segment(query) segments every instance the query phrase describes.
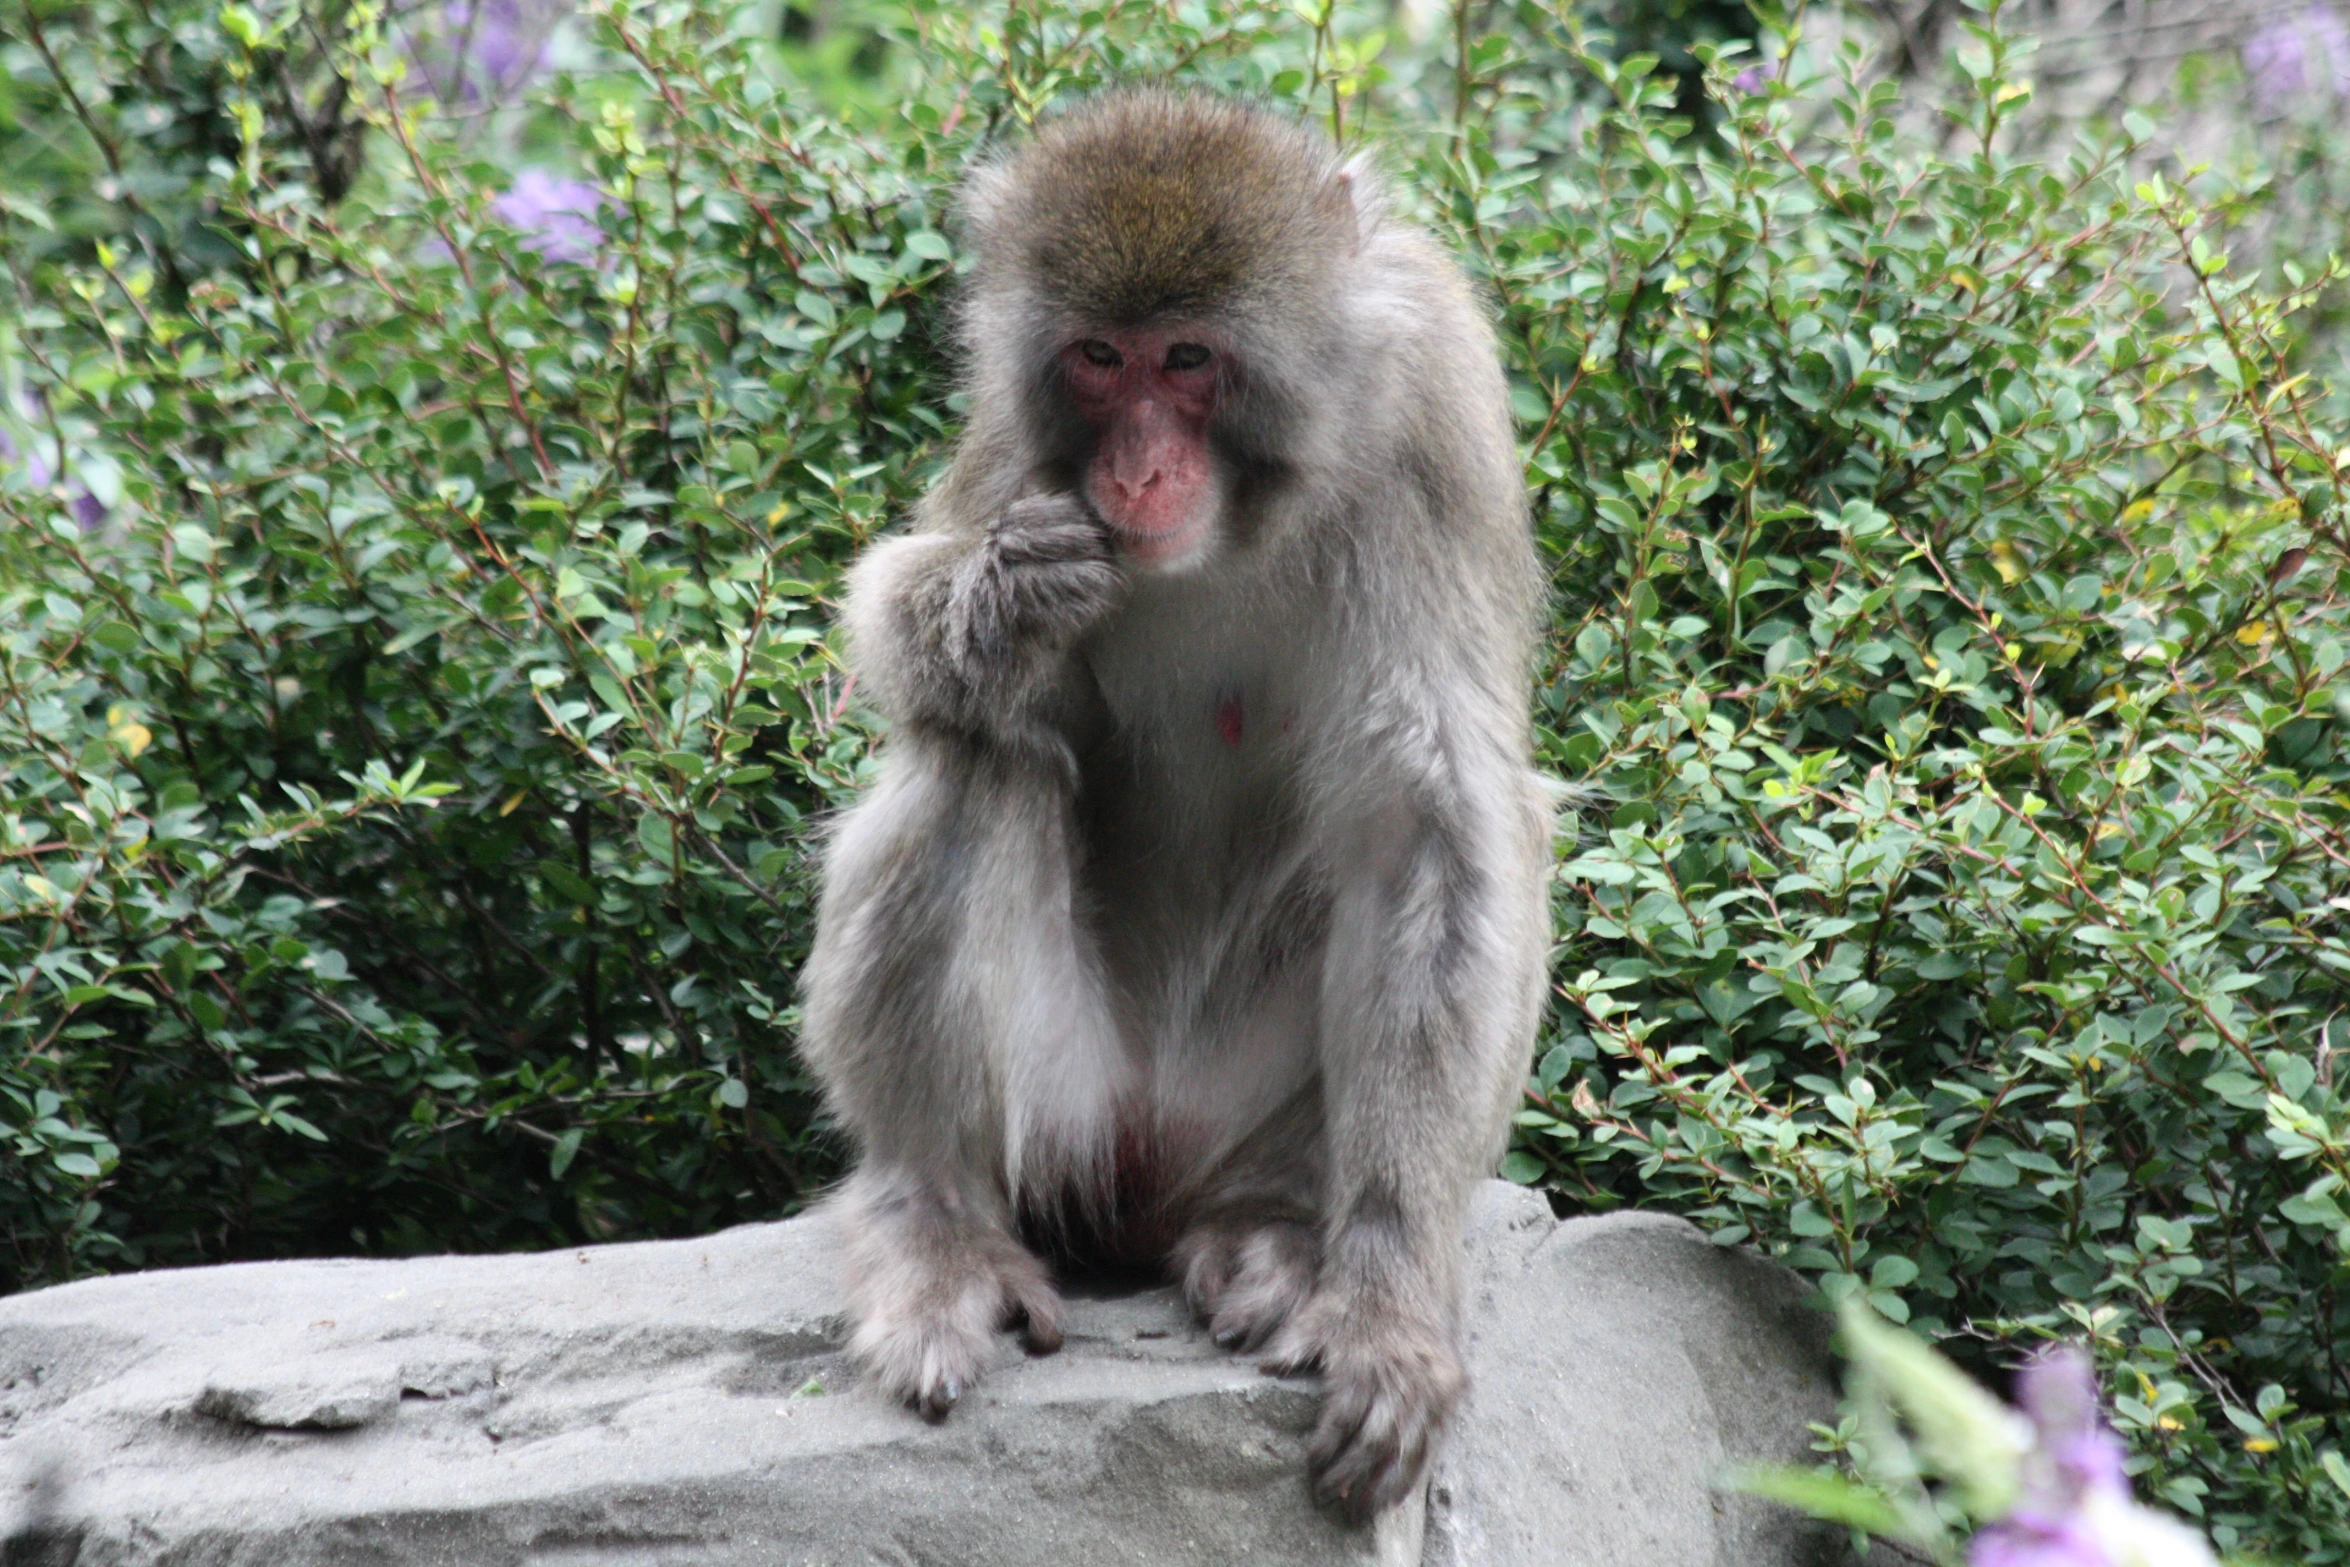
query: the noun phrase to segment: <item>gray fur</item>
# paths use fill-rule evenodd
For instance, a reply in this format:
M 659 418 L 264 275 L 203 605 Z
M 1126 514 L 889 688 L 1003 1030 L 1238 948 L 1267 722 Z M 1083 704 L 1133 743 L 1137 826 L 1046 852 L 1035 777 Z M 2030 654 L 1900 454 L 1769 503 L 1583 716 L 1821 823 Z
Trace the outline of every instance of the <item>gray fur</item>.
M 1325 1411 L 1312 1451 L 1318 1495 L 1360 1518 L 1409 1494 L 1460 1392 L 1456 1257 L 1467 1190 L 1497 1159 L 1537 1024 L 1547 945 L 1548 804 L 1530 768 L 1525 683 L 1540 591 L 1503 381 L 1485 319 L 1458 268 L 1422 235 L 1389 219 L 1374 176 L 1282 120 L 1213 100 L 1137 92 L 1083 107 L 974 181 L 971 428 L 909 533 L 878 545 L 854 574 L 846 620 L 861 681 L 894 724 L 874 791 L 847 817 L 830 855 L 806 993 L 805 1049 L 862 1156 L 840 1196 L 856 1354 L 889 1393 L 940 1414 L 978 1372 L 997 1326 L 1025 1317 L 1033 1346 L 1057 1343 L 1054 1297 L 1030 1244 L 1169 1260 L 1218 1338 L 1325 1376 Z M 1077 492 L 1085 461 L 1040 364 L 1090 331 L 1134 324 L 1096 313 L 1140 297 L 1167 298 L 1233 345 L 1243 380 L 1214 431 L 1224 508 L 1209 558 L 1185 571 L 1131 571 Z M 1114 288 L 1033 275 L 1031 253 L 1086 256 L 1092 236 L 1022 234 L 1021 215 L 1051 207 L 1117 228 Z M 1168 180 L 1192 137 L 1223 183 L 1261 176 L 1236 198 Z M 1157 296 L 1140 234 L 1193 258 Z M 1215 249 L 1183 251 L 1187 222 L 1214 232 Z

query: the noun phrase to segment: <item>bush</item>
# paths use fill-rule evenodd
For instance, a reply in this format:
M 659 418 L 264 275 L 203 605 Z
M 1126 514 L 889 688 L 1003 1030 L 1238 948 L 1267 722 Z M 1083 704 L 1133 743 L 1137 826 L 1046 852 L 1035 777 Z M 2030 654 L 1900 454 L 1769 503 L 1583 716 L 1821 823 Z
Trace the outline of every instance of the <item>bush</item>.
M 1842 93 L 1848 131 L 1826 146 L 1791 143 L 1787 87 L 1742 104 L 1723 157 L 1695 161 L 1642 111 L 1656 89 L 1616 71 L 1625 109 L 1586 125 L 1522 202 L 1551 219 L 1480 228 L 1498 282 L 1528 337 L 1536 477 L 1569 600 L 1548 697 L 1561 771 L 1601 780 L 1613 809 L 1563 868 L 1561 1034 L 1539 1064 L 1513 1172 L 1593 1201 L 1662 1201 L 1767 1247 L 1900 1321 L 1995 1342 L 2084 1334 L 2123 1372 L 2116 1409 L 2164 1499 L 2212 1519 L 2223 1545 L 2259 1540 L 2317 1562 L 2350 1548 L 2350 1471 L 2322 1454 L 2344 1407 L 2350 1115 L 2333 1067 L 2345 952 L 2331 927 L 2343 890 L 2343 494 L 2335 434 L 2312 423 L 2312 388 L 2287 369 L 2288 315 L 2331 277 L 2299 278 L 2282 300 L 2229 276 L 2208 222 L 2177 187 L 2116 176 L 2126 145 L 2051 170 L 2012 165 L 1994 150 L 2009 74 L 2002 40 L 1982 37 L 1967 155 L 1923 161 L 1888 141 L 1857 83 Z
M 0 1111 L 16 1154 L 0 1199 L 12 1285 L 98 1268 L 321 1250 L 527 1245 L 689 1230 L 788 1209 L 834 1166 L 790 1045 L 814 820 L 856 787 L 871 735 L 824 637 L 840 565 L 925 482 L 956 415 L 938 324 L 956 260 L 942 208 L 953 168 L 1056 97 L 1160 71 L 1295 102 L 1352 135 L 1370 117 L 1503 311 L 1559 616 L 1538 693 L 1547 763 L 1601 796 L 1561 855 L 1559 996 L 1507 1171 L 1574 1208 L 1669 1205 L 1993 1364 L 2007 1347 L 2067 1334 L 2093 1342 L 2146 1483 L 2230 1545 L 2348 1561 L 2349 1109 L 2336 1067 L 2350 861 L 2343 803 L 2345 447 L 2291 367 L 2295 313 L 2334 279 L 2323 266 L 2269 289 L 2229 273 L 2209 191 L 2118 173 L 2128 141 L 2043 168 L 2000 150 L 2019 85 L 2006 40 L 1978 31 L 1955 151 L 1906 146 L 1854 62 L 1795 53 L 1775 76 L 1716 66 L 1717 128 L 1699 133 L 1648 56 L 1611 56 L 1543 0 L 1496 12 L 1492 29 L 1413 42 L 1257 4 L 1128 13 L 921 9 L 881 26 L 901 111 L 830 122 L 765 42 L 705 9 L 653 0 L 606 9 L 532 124 L 568 135 L 582 179 L 517 179 L 419 99 L 372 9 L 318 31 L 232 6 L 212 81 L 237 142 L 203 177 L 216 254 L 126 210 L 37 239 L 13 200 L 15 467 L 0 496 Z M 290 115 L 325 69 L 358 151 L 338 196 Z M 135 85 L 137 54 L 105 2 L 68 16 L 80 80 Z

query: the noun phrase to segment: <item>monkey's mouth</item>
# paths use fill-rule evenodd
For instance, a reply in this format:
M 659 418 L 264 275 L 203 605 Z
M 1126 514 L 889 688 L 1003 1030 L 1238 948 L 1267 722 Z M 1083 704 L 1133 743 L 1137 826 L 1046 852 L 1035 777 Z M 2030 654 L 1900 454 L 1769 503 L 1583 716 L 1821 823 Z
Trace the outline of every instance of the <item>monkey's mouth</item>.
M 1155 570 L 1180 569 L 1203 559 L 1212 530 L 1204 517 L 1181 518 L 1164 527 L 1139 527 L 1112 521 L 1109 529 L 1125 557 L 1134 565 Z

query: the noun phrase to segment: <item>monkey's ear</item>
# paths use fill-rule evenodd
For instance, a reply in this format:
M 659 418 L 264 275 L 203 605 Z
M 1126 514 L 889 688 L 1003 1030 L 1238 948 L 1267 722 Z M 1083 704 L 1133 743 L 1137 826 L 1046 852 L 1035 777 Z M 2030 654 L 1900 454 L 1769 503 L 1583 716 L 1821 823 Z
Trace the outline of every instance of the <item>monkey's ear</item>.
M 1342 163 L 1333 179 L 1333 189 L 1354 227 L 1354 250 L 1359 251 L 1368 244 L 1387 214 L 1388 192 L 1369 153 L 1359 153 Z

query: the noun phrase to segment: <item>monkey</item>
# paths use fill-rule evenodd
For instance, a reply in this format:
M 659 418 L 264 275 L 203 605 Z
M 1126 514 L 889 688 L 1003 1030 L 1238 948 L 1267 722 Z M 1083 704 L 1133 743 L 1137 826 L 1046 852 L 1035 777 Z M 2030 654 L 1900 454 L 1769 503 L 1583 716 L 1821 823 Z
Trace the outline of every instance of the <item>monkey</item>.
M 1316 1501 L 1359 1523 L 1412 1494 L 1463 1388 L 1458 1263 L 1469 1191 L 1498 1161 L 1541 1015 L 1549 940 L 1550 811 L 1532 763 L 1528 681 L 1544 590 L 1496 341 L 1474 288 L 1436 241 L 1398 216 L 1375 168 L 1270 109 L 1195 92 L 1135 87 L 1085 101 L 967 173 L 958 214 L 972 261 L 957 308 L 969 418 L 910 529 L 871 545 L 850 572 L 840 614 L 851 671 L 886 725 L 873 784 L 831 829 L 803 986 L 803 1051 L 857 1157 L 830 1204 L 842 1238 L 850 1356 L 887 1394 L 944 1419 L 1012 1326 L 1036 1354 L 1062 1342 L 1053 1264 L 1102 1259 L 1164 1267 L 1219 1346 L 1260 1354 L 1268 1372 L 1322 1377 L 1308 1463 Z

